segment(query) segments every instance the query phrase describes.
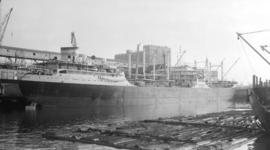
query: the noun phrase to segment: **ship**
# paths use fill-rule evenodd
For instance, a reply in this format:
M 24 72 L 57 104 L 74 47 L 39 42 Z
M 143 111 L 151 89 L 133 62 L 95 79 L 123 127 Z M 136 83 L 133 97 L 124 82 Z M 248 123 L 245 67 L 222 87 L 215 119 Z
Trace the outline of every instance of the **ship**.
M 128 117 L 134 117 L 134 112 L 144 115 L 143 119 L 157 118 L 162 117 L 170 117 L 180 115 L 194 115 L 217 112 L 227 111 L 239 107 L 246 106 L 247 102 L 247 89 L 235 88 L 192 88 L 174 87 L 166 86 L 162 87 L 152 86 L 137 86 L 130 83 L 125 77 L 124 73 L 116 69 L 97 66 L 92 66 L 74 63 L 67 63 L 63 61 L 52 60 L 35 66 L 41 66 L 26 73 L 17 73 L 11 78 L 6 78 L 1 75 L 1 82 L 8 83 L 14 83 L 18 85 L 24 97 L 33 103 L 36 103 L 46 108 L 59 108 L 90 109 L 97 111 L 106 110 L 100 113 L 116 114 Z M 6 69 L 0 69 L 0 75 L 5 74 Z
M 72 37 L 72 47 L 62 47 L 60 53 L 41 51 L 36 51 L 32 50 L 5 46 L 1 46 L 0 56 L 4 56 L 18 58 L 23 58 L 42 61 L 28 67 L 27 72 L 3 68 L 0 69 L 0 78 L 1 84 L 12 84 L 18 86 L 22 94 L 30 103 L 34 103 L 32 106 L 40 105 L 44 109 L 61 109 L 70 108 L 87 112 L 91 111 L 97 114 L 112 115 L 121 116 L 125 118 L 132 118 L 133 120 L 152 119 L 162 117 L 185 116 L 227 111 L 238 108 L 245 108 L 249 106 L 248 101 L 248 88 L 217 87 L 213 88 L 206 88 L 205 86 L 183 87 L 172 83 L 173 81 L 168 80 L 160 82 L 158 81 L 152 81 L 143 80 L 144 84 L 138 84 L 139 80 L 132 83 L 127 78 L 123 70 L 111 66 L 106 63 L 102 62 L 96 57 L 92 56 L 90 57 L 76 53 L 77 48 L 75 37 L 73 32 Z
M 13 105 L 11 104 L 17 103 L 22 104 L 26 102 L 19 88 L 18 84 L 14 83 L 1 83 L 0 86 L 0 103 L 6 105 L 4 106 L 8 106 L 9 104 Z M 18 70 L 18 69 L 20 66 L 16 64 L 10 63 L 1 63 L 0 66 L 1 69 L 10 70 L 6 73 L 8 74 L 2 74 L 2 76 L 9 76 L 10 74 L 14 74 L 18 72 L 24 73 L 28 72 L 26 70 L 22 69 Z

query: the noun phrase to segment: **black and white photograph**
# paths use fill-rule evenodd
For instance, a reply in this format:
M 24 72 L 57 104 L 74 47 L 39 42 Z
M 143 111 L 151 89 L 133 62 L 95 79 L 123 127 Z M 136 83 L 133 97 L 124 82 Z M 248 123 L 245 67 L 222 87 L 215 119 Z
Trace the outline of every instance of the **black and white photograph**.
M 0 150 L 270 150 L 270 1 L 266 0 L 0 0 Z

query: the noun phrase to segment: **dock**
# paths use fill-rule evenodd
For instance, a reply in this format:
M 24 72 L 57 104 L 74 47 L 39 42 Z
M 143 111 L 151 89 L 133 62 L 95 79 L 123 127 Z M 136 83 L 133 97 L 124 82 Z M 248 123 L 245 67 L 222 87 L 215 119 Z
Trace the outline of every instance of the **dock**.
M 258 137 L 263 134 L 263 131 L 258 124 L 256 118 L 251 110 L 245 110 L 243 111 L 232 111 L 188 117 L 184 117 L 162 118 L 154 120 L 111 122 L 112 121 L 79 126 L 72 129 L 72 131 L 58 132 L 47 132 L 43 134 L 43 137 L 50 140 L 59 140 L 91 144 L 119 149 L 140 149 L 142 150 L 163 149 L 229 149 L 236 148 L 254 141 Z

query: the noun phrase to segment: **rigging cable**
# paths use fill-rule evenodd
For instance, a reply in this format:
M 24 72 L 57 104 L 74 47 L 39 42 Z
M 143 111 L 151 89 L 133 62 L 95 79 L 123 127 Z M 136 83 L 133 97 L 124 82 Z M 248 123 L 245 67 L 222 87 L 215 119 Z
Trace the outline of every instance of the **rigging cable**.
M 250 32 L 242 33 L 241 34 L 241 35 L 250 34 L 258 33 L 263 32 L 269 32 L 270 30 L 270 29 L 266 29 L 262 30 L 259 30 Z

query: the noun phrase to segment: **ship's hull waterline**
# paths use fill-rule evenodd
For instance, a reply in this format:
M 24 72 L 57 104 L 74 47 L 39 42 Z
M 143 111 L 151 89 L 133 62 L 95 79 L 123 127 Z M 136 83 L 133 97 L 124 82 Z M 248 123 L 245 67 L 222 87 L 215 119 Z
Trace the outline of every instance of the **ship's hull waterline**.
M 247 89 L 223 88 L 190 88 L 168 87 L 147 87 L 125 86 L 113 86 L 95 85 L 75 84 L 59 83 L 47 82 L 25 81 L 21 80 L 17 82 L 23 94 L 28 100 L 39 103 L 44 107 L 64 108 L 64 107 L 81 109 L 85 108 L 102 113 L 114 114 L 127 117 L 132 117 L 136 119 L 140 119 L 142 113 L 144 115 L 143 119 L 163 117 L 171 117 L 179 115 L 193 115 L 225 111 L 238 107 L 247 106 Z

